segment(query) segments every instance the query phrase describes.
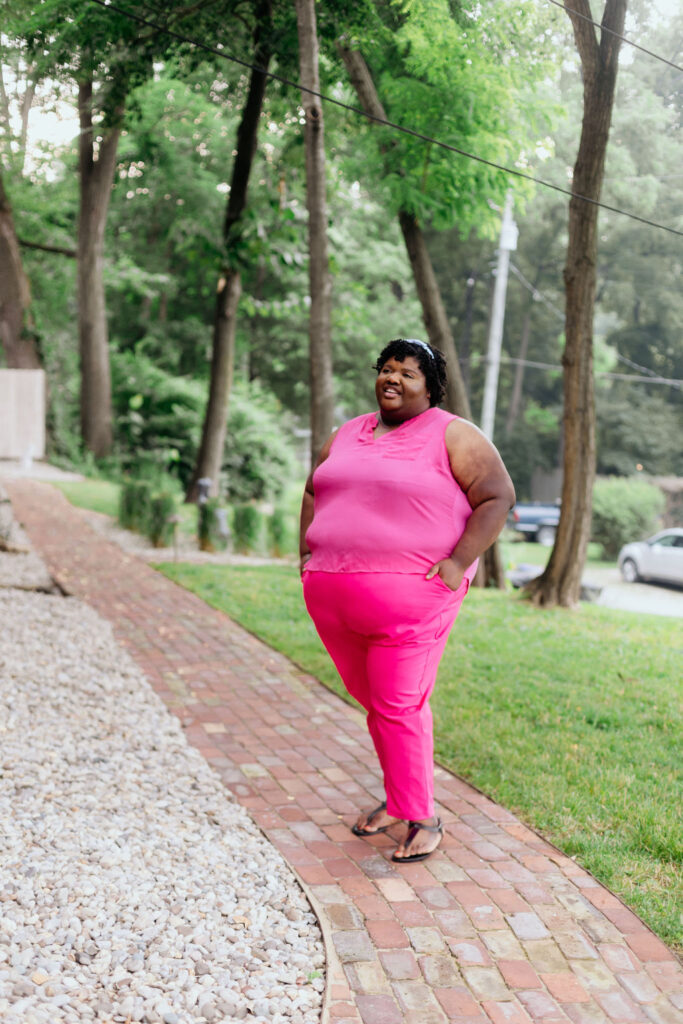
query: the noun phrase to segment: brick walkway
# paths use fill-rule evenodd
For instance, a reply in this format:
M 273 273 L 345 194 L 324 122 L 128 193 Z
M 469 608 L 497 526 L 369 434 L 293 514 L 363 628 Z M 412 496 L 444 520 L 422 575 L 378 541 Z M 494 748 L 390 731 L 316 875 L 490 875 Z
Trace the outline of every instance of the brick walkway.
M 364 842 L 348 830 L 359 808 L 372 806 L 382 789 L 362 717 L 321 685 L 218 612 L 97 535 L 56 490 L 32 480 L 6 481 L 16 514 L 63 589 L 87 602 L 112 623 L 118 641 L 129 650 L 169 709 L 181 719 L 189 742 L 198 748 L 302 880 L 323 925 L 329 960 L 324 1019 L 333 1024 L 523 1024 L 571 1021 L 580 1024 L 683 1024 L 683 969 L 668 948 L 608 890 L 507 812 L 446 771 L 437 768 L 438 810 L 448 827 L 440 851 L 423 864 L 397 866 L 387 858 L 395 844 L 386 835 Z

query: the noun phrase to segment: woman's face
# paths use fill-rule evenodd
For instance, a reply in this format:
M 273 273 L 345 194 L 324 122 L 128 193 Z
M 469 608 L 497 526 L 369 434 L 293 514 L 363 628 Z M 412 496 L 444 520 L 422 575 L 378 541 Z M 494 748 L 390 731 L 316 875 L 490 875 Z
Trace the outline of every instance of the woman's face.
M 375 391 L 382 418 L 387 423 L 400 423 L 425 411 L 430 407 L 430 398 L 426 385 L 426 380 L 417 360 L 411 356 L 407 356 L 402 362 L 392 357 L 387 360 L 381 368 L 376 379 Z

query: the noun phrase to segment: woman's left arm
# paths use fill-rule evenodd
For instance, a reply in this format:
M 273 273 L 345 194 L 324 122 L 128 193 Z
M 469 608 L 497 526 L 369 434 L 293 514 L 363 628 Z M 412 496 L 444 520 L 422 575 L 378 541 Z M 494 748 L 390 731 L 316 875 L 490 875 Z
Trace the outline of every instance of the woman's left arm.
M 452 473 L 466 496 L 473 510 L 462 535 L 450 556 L 432 566 L 426 575 L 429 580 L 438 573 L 449 587 L 455 591 L 460 585 L 466 569 L 493 544 L 504 526 L 508 513 L 515 501 L 514 486 L 496 448 L 476 426 L 464 419 L 452 420 L 446 430 L 445 439 Z

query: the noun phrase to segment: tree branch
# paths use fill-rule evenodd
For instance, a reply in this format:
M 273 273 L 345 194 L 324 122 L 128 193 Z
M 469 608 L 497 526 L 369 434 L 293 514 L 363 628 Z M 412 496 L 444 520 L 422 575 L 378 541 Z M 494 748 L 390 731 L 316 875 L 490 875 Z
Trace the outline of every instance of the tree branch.
M 366 113 L 376 118 L 386 120 L 386 114 L 379 98 L 371 75 L 361 51 L 349 49 L 342 40 L 337 40 L 336 47 L 347 70 L 351 83 L 357 94 Z
M 618 59 L 621 43 L 619 36 L 623 35 L 624 29 L 627 0 L 607 0 L 602 20 L 602 28 L 610 31 L 601 31 L 600 48 L 601 67 L 611 72 L 611 67 Z
M 572 25 L 576 44 L 581 60 L 584 72 L 595 73 L 599 59 L 599 46 L 594 26 L 591 22 L 593 18 L 589 0 L 563 0 Z
M 8 140 L 12 134 L 11 129 L 10 112 L 9 99 L 8 99 L 4 83 L 2 64 L 0 62 L 0 123 L 4 124 Z
M 22 247 L 53 253 L 64 255 L 71 258 L 77 258 L 77 250 L 64 247 L 54 246 L 34 242 L 21 238 L 16 239 Z

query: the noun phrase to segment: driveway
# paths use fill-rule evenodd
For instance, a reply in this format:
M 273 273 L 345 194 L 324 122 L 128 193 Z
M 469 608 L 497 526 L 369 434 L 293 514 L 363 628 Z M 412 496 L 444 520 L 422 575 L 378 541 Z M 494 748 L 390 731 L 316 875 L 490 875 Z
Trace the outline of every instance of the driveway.
M 683 589 L 642 583 L 624 583 L 618 568 L 596 569 L 588 567 L 583 573 L 583 583 L 602 588 L 595 603 L 606 607 L 642 613 L 679 617 L 683 618 Z
M 601 606 L 638 613 L 653 614 L 683 618 L 683 589 L 679 588 L 641 583 L 625 583 L 617 567 L 611 568 L 597 568 L 589 566 L 584 571 L 582 578 L 582 598 Z M 506 574 L 515 587 L 522 585 L 542 571 L 540 566 L 522 563 Z

